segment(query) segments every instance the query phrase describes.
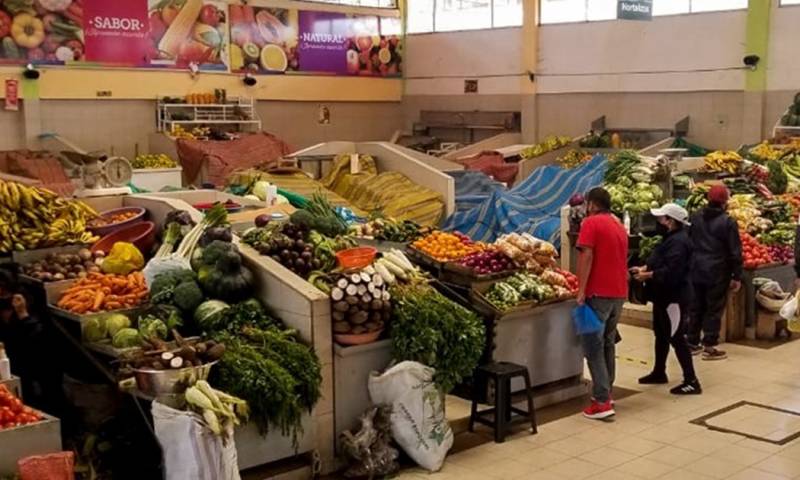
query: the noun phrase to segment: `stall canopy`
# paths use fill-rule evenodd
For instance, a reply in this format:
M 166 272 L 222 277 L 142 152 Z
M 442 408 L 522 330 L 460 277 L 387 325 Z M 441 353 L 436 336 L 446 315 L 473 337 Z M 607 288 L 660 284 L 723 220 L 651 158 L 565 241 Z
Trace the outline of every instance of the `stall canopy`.
M 448 218 L 444 225 L 445 229 L 463 232 L 475 240 L 490 242 L 500 235 L 513 232 L 527 232 L 539 238 L 545 239 L 558 246 L 560 242 L 560 208 L 568 203 L 569 198 L 575 193 L 582 193 L 602 183 L 607 163 L 605 155 L 596 155 L 592 160 L 577 168 L 566 170 L 556 166 L 546 166 L 538 169 L 522 183 L 513 189 L 506 191 L 499 189 L 493 190 L 490 196 L 472 209 L 457 212 Z

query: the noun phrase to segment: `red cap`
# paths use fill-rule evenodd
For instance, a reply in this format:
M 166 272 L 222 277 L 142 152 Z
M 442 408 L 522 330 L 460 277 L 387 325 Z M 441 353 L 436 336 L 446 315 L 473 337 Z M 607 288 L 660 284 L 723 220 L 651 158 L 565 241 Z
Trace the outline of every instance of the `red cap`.
M 707 197 L 710 202 L 716 203 L 721 205 L 725 205 L 728 201 L 730 196 L 729 191 L 724 185 L 713 185 L 709 191 Z

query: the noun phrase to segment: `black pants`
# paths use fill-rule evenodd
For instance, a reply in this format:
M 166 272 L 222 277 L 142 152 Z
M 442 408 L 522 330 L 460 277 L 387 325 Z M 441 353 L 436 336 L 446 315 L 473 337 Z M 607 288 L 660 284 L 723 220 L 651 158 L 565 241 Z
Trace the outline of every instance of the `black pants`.
M 716 346 L 719 342 L 722 315 L 725 308 L 729 286 L 728 280 L 721 280 L 711 285 L 700 284 L 694 283 L 694 292 L 687 338 L 690 344 L 697 345 L 701 344 L 701 331 L 702 333 L 702 344 L 706 346 Z
M 675 333 L 672 334 L 671 322 L 667 312 L 667 305 L 655 304 L 653 308 L 653 328 L 655 335 L 655 363 L 653 371 L 657 373 L 666 373 L 666 363 L 671 344 L 682 370 L 684 377 L 684 381 L 688 382 L 696 380 L 692 357 L 686 337 L 688 317 L 685 307 L 681 309 L 681 319 Z

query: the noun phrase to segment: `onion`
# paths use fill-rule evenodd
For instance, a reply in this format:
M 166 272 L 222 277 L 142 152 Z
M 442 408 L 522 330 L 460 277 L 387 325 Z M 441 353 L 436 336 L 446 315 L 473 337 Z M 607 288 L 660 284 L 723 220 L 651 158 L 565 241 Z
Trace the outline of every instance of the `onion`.
M 271 220 L 271 215 L 267 214 L 261 214 L 256 217 L 254 221 L 255 225 L 260 228 L 265 227 Z

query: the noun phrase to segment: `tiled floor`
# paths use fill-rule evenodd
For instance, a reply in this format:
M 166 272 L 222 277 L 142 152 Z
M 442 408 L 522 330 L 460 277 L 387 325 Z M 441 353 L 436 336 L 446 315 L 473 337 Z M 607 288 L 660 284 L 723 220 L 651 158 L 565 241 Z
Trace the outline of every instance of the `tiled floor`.
M 751 402 L 705 420 L 711 425 L 777 441 L 800 431 L 800 416 L 750 405 L 757 404 L 800 413 L 800 342 L 792 342 L 770 350 L 725 344 L 730 359 L 716 362 L 695 361 L 704 391 L 703 395 L 679 398 L 669 395 L 667 386 L 639 387 L 637 379 L 648 372 L 652 358 L 652 332 L 643 328 L 622 326 L 623 341 L 618 348 L 618 386 L 643 392 L 617 401 L 617 416 L 613 422 L 605 423 L 584 419 L 579 413 L 541 426 L 538 435 L 520 433 L 502 444 L 487 443 L 449 456 L 441 472 L 430 474 L 419 469 L 405 470 L 397 477 L 405 480 L 434 479 L 521 479 L 540 480 L 589 479 L 606 480 L 650 479 L 690 480 L 694 479 L 773 480 L 800 478 L 800 438 L 784 444 L 771 443 L 735 434 L 717 432 L 690 422 L 743 401 Z M 669 370 L 672 385 L 680 380 L 679 368 L 671 354 Z

